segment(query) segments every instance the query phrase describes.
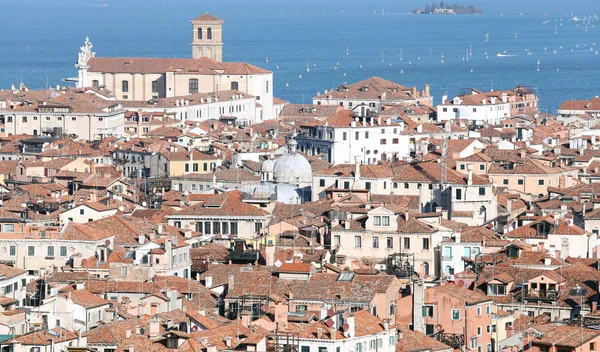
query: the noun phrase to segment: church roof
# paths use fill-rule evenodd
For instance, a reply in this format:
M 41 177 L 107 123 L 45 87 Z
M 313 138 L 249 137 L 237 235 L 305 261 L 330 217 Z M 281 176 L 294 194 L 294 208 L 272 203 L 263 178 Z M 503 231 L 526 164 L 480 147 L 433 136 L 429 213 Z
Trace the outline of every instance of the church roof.
M 222 23 L 225 21 L 207 12 L 206 13 L 192 20 L 192 22 L 217 22 Z
M 163 73 L 173 71 L 177 74 L 218 75 L 222 74 L 229 75 L 267 74 L 269 71 L 247 63 L 235 62 L 217 62 L 209 58 L 190 59 L 186 58 L 121 58 L 93 57 L 88 60 L 89 72 L 116 73 Z

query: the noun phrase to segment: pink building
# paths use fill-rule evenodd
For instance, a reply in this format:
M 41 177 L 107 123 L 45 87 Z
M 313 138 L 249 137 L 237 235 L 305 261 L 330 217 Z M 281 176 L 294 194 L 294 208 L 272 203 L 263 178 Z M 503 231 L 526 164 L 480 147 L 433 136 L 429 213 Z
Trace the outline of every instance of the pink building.
M 431 333 L 441 331 L 448 337 L 456 341 L 461 341 L 464 346 L 464 351 L 472 351 L 476 352 L 491 351 L 494 344 L 492 330 L 493 300 L 485 294 L 452 284 L 446 284 L 426 289 L 424 295 L 423 315 L 426 333 Z

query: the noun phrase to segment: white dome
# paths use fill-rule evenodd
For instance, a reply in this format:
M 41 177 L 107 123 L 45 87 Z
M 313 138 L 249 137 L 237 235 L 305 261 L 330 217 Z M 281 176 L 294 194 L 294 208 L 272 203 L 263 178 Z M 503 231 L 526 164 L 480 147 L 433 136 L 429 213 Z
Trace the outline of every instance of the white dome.
M 300 154 L 296 152 L 296 146 L 297 144 L 295 140 L 291 139 L 288 144 L 289 153 L 283 155 L 278 159 L 276 161 L 274 165 L 274 179 L 276 183 L 298 184 L 307 183 L 312 183 L 312 169 L 310 164 L 306 158 Z
M 297 190 L 291 186 L 287 184 L 278 184 L 275 191 L 277 200 L 286 204 L 298 204 L 302 203 L 301 198 Z
M 261 170 L 263 172 L 273 172 L 274 168 L 274 162 L 270 159 L 268 159 L 263 162 Z

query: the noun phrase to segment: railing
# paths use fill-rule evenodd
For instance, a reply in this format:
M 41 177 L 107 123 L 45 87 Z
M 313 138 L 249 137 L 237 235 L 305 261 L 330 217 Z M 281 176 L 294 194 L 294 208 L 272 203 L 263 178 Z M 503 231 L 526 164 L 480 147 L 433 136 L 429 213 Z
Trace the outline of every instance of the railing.
M 531 290 L 528 286 L 524 286 L 522 291 L 521 297 L 523 301 L 536 301 L 557 302 L 560 297 L 560 292 L 555 290 Z
M 430 335 L 435 339 L 455 349 L 461 348 L 464 344 L 464 334 L 445 333 L 444 330 L 440 330 Z

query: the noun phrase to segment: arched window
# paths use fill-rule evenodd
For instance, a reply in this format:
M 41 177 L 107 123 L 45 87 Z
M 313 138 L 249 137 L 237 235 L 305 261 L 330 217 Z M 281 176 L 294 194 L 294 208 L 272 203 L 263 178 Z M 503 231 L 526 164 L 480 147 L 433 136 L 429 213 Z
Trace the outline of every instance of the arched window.
M 189 79 L 189 94 L 193 94 L 198 93 L 198 79 Z
M 236 81 L 232 81 L 231 84 L 231 90 L 238 90 L 239 88 L 239 83 Z
M 99 86 L 99 81 L 97 80 L 93 80 L 92 82 L 92 86 L 95 87 Z
M 435 212 L 438 207 L 437 203 L 435 202 L 433 202 L 431 206 L 432 206 L 432 211 Z
M 200 26 L 197 30 L 197 39 L 201 39 L 199 40 L 203 39 L 203 36 L 202 29 Z
M 424 262 L 423 265 L 423 272 L 425 276 L 429 276 L 429 264 L 426 262 Z
M 34 137 L 38 135 L 38 131 L 35 129 L 34 128 L 33 133 Z
M 212 40 L 212 30 L 211 28 L 207 28 L 207 38 L 208 40 Z

